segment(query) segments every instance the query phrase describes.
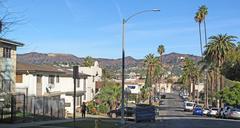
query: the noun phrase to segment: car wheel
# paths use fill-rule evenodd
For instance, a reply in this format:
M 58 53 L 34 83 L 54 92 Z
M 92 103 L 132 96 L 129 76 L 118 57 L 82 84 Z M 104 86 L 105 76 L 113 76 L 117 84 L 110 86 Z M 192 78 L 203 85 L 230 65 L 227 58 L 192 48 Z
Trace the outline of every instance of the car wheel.
M 116 118 L 117 117 L 116 113 L 112 113 L 111 116 L 112 118 Z

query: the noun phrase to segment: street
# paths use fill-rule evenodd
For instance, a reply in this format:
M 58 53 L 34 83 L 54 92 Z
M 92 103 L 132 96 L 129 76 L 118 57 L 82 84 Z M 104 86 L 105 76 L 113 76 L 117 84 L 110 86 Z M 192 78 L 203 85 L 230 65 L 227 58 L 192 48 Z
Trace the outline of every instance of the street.
M 141 123 L 137 123 L 129 126 L 129 128 L 145 128 L 143 127 L 152 128 L 239 128 L 240 126 L 240 121 L 238 120 L 230 120 L 214 118 L 195 116 L 193 116 L 191 112 L 184 112 L 183 109 L 183 102 L 181 98 L 179 97 L 177 93 L 172 93 L 174 94 L 167 94 L 166 99 L 164 99 L 164 104 L 159 107 L 160 112 L 155 123 L 151 122 Z

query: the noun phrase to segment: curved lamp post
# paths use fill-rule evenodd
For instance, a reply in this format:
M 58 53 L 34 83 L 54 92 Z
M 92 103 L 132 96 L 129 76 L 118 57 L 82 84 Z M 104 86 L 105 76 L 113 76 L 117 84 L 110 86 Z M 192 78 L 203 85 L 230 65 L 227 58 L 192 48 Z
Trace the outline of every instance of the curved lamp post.
M 121 92 L 122 90 L 121 106 L 121 123 L 124 124 L 125 124 L 124 117 L 124 91 L 125 75 L 125 25 L 129 20 L 138 15 L 143 13 L 150 12 L 158 12 L 161 10 L 157 9 L 153 9 L 149 10 L 145 10 L 135 13 L 127 18 L 125 18 L 127 19 L 123 18 L 122 23 L 122 87 Z

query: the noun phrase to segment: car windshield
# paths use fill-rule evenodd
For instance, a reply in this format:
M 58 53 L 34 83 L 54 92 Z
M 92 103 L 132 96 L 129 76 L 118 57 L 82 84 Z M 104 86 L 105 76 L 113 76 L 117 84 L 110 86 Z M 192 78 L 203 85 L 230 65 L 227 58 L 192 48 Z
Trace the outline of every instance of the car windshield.
M 193 104 L 191 103 L 186 103 L 186 106 L 193 106 Z

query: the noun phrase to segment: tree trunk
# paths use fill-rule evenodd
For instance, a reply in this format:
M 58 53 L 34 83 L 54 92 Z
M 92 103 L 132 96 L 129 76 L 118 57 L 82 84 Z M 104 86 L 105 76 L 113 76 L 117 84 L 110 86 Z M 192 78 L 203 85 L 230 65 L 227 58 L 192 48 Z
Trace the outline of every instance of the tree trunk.
M 217 92 L 221 91 L 220 90 L 221 82 L 220 69 L 218 66 L 217 71 Z M 221 107 L 220 106 L 220 100 L 218 98 L 217 103 L 217 108 Z
M 203 55 L 202 45 L 202 41 L 201 30 L 201 23 L 199 21 L 199 33 L 200 41 L 200 45 L 201 55 Z
M 194 102 L 195 100 L 195 80 L 192 80 L 193 90 L 192 95 Z
M 207 72 L 205 72 L 206 78 L 206 102 L 205 103 L 207 104 L 205 104 L 208 109 L 209 104 L 208 101 L 209 100 L 208 97 L 209 83 L 209 77 L 207 76 L 209 76 Z
M 191 93 L 192 95 L 191 91 L 192 93 L 191 88 L 192 90 L 191 84 L 191 80 L 189 78 L 188 82 L 189 86 L 189 96 L 192 96 Z
M 205 39 L 205 45 L 207 45 L 207 31 L 205 17 L 204 20 L 204 27 Z
M 153 104 L 152 103 L 151 101 L 152 97 L 151 98 L 152 92 L 152 65 L 150 65 L 150 70 L 149 75 L 150 73 L 150 77 L 149 81 L 150 79 L 149 83 L 149 87 L 150 85 L 149 90 L 150 88 L 149 93 L 149 105 Z
M 211 95 L 211 103 L 213 107 L 213 93 L 214 79 L 214 72 L 212 70 L 210 73 L 210 81 Z
M 221 85 L 220 90 L 222 91 L 224 88 L 224 77 L 225 76 L 221 75 Z M 222 98 L 220 101 L 220 107 L 223 107 L 224 105 Z

